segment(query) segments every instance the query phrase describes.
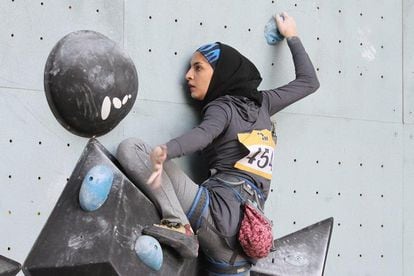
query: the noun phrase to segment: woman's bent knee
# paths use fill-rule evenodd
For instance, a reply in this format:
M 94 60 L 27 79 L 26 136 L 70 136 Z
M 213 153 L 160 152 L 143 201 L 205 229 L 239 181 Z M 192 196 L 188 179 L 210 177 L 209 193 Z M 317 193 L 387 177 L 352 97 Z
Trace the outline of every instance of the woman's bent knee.
M 119 144 L 117 149 L 116 156 L 118 160 L 127 158 L 133 153 L 138 150 L 139 151 L 143 151 L 145 152 L 149 150 L 149 147 L 142 139 L 138 138 L 132 137 L 124 140 Z

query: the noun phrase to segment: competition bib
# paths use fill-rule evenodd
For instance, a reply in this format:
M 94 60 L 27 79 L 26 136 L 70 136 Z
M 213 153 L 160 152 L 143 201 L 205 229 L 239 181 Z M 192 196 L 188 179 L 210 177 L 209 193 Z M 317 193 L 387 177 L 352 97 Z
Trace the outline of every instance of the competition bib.
M 249 154 L 245 157 L 236 162 L 234 166 L 235 168 L 249 172 L 263 177 L 270 180 L 272 177 L 272 167 L 275 143 L 272 137 L 272 134 L 269 130 L 266 129 L 262 130 L 254 130 L 250 133 L 239 133 L 238 138 L 239 142 L 245 146 L 249 150 Z

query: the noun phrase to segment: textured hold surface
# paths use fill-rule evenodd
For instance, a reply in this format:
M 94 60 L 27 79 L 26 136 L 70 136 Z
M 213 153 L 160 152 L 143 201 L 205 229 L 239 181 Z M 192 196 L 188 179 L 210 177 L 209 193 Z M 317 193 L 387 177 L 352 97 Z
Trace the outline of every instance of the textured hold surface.
M 164 264 L 158 273 L 145 265 L 137 258 L 134 248 L 136 240 L 141 236 L 141 231 L 144 226 L 159 222 L 160 218 L 154 206 L 125 176 L 116 165 L 117 161 L 110 154 L 97 140 L 91 139 L 87 145 L 55 207 L 46 224 L 40 234 L 24 264 L 23 269 L 26 275 L 40 276 L 71 275 L 98 276 L 120 275 L 125 276 L 134 275 L 196 275 L 197 264 L 195 260 L 186 260 L 178 257 L 175 251 L 169 248 L 164 249 Z M 98 164 L 109 167 L 115 173 L 111 193 L 103 206 L 94 212 L 85 212 L 79 207 L 78 196 L 82 180 L 92 167 Z
M 13 276 L 17 274 L 20 270 L 21 269 L 21 265 L 18 263 L 1 255 L 0 256 L 0 276 Z
M 103 205 L 109 194 L 111 189 L 114 177 L 112 170 L 108 166 L 97 165 L 90 169 L 84 178 L 80 189 L 79 198 L 79 202 L 81 207 L 86 211 L 95 211 Z
M 162 248 L 159 242 L 154 238 L 150 236 L 146 235 L 141 235 L 137 240 L 135 246 L 135 250 L 140 260 L 145 264 L 151 268 L 157 271 L 161 268 L 163 261 L 163 255 Z
M 88 137 L 103 135 L 113 129 L 130 111 L 137 97 L 138 81 L 137 73 L 133 62 L 125 52 L 113 41 L 101 34 L 93 31 L 77 31 L 64 36 L 55 46 L 48 57 L 44 74 L 44 85 L 47 98 L 50 107 L 58 121 L 68 130 L 77 135 Z M 123 105 L 121 102 L 121 98 L 127 99 Z
M 264 33 L 266 41 L 269 45 L 274 45 L 283 40 L 284 38 L 283 34 L 282 36 L 281 34 L 277 28 L 277 26 L 274 18 L 271 18 L 266 24 L 264 29 Z
M 266 258 L 259 260 L 252 270 L 252 276 L 268 275 L 287 276 L 319 276 L 323 275 L 333 226 L 333 218 L 329 218 L 281 238 L 275 241 L 276 245 L 276 251 L 272 252 Z

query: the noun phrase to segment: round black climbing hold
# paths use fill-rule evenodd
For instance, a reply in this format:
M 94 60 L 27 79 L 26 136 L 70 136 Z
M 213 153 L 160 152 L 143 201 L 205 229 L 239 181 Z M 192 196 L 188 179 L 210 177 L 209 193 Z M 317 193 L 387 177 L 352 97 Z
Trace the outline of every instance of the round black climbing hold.
M 110 131 L 129 113 L 137 97 L 138 83 L 138 78 L 135 66 L 130 58 L 114 41 L 97 32 L 84 30 L 70 33 L 61 39 L 52 50 L 47 60 L 44 75 L 44 86 L 48 104 L 57 120 L 68 130 L 77 135 L 87 137 L 100 136 Z

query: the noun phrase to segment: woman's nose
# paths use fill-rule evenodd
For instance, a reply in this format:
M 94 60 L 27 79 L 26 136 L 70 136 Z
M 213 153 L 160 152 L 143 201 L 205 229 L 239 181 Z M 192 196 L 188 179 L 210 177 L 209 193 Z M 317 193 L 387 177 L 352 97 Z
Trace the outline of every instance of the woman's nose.
M 188 82 L 189 80 L 193 79 L 192 72 L 191 71 L 193 70 L 189 69 L 186 74 L 185 77 Z

